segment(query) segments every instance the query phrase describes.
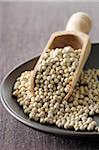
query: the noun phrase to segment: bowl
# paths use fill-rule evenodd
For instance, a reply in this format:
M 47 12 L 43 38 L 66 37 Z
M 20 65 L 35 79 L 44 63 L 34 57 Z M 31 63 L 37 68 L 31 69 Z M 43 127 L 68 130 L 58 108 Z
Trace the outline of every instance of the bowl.
M 57 127 L 54 125 L 45 124 L 41 124 L 32 120 L 30 120 L 26 114 L 24 114 L 23 110 L 18 104 L 16 101 L 16 98 L 12 96 L 12 92 L 13 86 L 16 80 L 16 78 L 20 76 L 22 72 L 26 71 L 27 70 L 33 70 L 34 67 L 39 57 L 35 57 L 37 58 L 33 58 L 25 62 L 24 62 L 16 67 L 7 74 L 4 78 L 1 84 L 0 90 L 1 102 L 2 102 L 4 106 L 11 115 L 18 120 L 26 125 L 27 125 L 36 129 L 46 132 L 54 134 L 62 135 L 79 136 L 95 136 L 99 135 L 99 133 L 95 131 L 90 132 L 86 131 L 80 132 L 82 131 L 76 131 L 61 129 Z M 99 68 L 99 43 L 94 43 L 93 45 L 92 43 L 92 48 L 91 53 L 88 59 L 84 69 L 91 68 Z M 95 116 L 93 116 L 96 122 L 99 124 L 99 116 L 97 115 Z

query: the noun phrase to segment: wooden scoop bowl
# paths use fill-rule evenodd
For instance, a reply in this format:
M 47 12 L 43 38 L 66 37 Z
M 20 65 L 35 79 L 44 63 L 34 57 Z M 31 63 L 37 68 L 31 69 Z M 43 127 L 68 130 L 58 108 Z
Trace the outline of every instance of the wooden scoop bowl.
M 90 52 L 91 46 L 88 34 L 91 28 L 91 20 L 89 16 L 86 13 L 80 12 L 73 14 L 70 19 L 66 27 L 66 30 L 53 33 L 48 42 L 39 59 L 34 69 L 31 79 L 31 90 L 33 94 L 33 96 L 35 96 L 34 91 L 35 84 L 34 82 L 36 73 L 39 65 L 45 52 L 47 51 L 47 49 L 64 48 L 66 46 L 70 46 L 75 49 L 82 49 L 80 58 L 79 63 L 77 67 L 72 80 L 69 85 L 70 85 L 70 87 L 69 91 L 64 98 L 64 99 L 68 99 L 71 95 L 75 86 L 76 83 L 81 73 L 86 61 L 88 57 Z

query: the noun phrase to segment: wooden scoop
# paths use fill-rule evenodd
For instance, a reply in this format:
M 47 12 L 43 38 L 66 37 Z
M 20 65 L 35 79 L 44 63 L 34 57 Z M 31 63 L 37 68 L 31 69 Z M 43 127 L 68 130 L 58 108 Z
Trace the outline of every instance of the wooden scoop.
M 89 16 L 86 13 L 80 12 L 73 14 L 70 19 L 66 27 L 66 30 L 53 33 L 48 42 L 39 59 L 36 65 L 35 66 L 32 77 L 31 78 L 31 90 L 33 94 L 34 97 L 34 89 L 35 85 L 34 82 L 36 73 L 39 65 L 45 52 L 47 51 L 47 49 L 64 48 L 66 46 L 70 46 L 75 49 L 82 49 L 80 58 L 79 63 L 77 67 L 72 80 L 69 85 L 70 85 L 70 87 L 69 91 L 65 97 L 63 98 L 68 99 L 71 95 L 72 93 L 76 83 L 81 73 L 86 61 L 88 57 L 90 52 L 91 46 L 88 34 L 91 28 L 91 20 Z

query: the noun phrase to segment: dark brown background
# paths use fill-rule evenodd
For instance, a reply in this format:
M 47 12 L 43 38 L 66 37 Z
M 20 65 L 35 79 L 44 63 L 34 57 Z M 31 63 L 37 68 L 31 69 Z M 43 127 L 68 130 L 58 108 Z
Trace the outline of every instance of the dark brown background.
M 46 43 L 50 36 L 54 31 L 63 30 L 65 27 L 67 21 L 71 14 L 78 11 L 83 11 L 87 12 L 91 15 L 93 22 L 93 29 L 90 35 L 93 42 L 99 41 L 99 2 L 0 2 L 0 82 L 6 74 L 10 70 L 21 62 L 25 60 L 39 55 L 43 49 Z M 11 116 L 8 113 L 4 108 L 0 101 L 0 150 L 58 150 L 99 150 L 99 145 L 98 138 L 81 138 L 61 137 L 41 132 L 34 129 L 28 127 L 16 120 Z

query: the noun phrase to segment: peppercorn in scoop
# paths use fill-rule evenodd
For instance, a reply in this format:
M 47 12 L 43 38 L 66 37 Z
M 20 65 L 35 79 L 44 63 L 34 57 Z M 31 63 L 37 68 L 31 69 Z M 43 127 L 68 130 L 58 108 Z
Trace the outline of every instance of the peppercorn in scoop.
M 70 87 L 71 82 L 77 66 L 78 65 L 81 51 L 80 49 L 74 50 L 72 47 L 69 46 L 62 48 L 51 49 L 53 50 L 48 49 L 46 53 L 44 55 L 38 68 L 35 78 L 35 89 L 34 87 L 35 92 L 35 96 L 39 95 L 42 99 L 46 99 L 50 100 L 54 99 L 59 100 L 57 99 L 62 100 L 68 92 Z

